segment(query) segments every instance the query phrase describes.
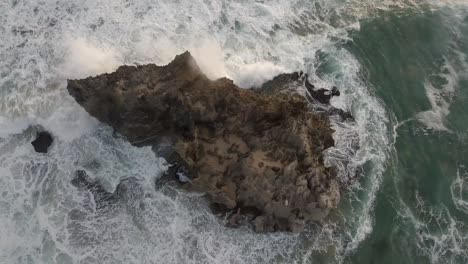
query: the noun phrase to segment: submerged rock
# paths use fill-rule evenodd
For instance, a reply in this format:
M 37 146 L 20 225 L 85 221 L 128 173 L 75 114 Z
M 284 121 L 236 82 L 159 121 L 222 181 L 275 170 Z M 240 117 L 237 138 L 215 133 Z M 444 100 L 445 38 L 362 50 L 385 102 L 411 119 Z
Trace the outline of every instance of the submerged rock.
M 89 191 L 93 196 L 94 201 L 98 210 L 103 208 L 107 205 L 116 203 L 117 201 L 116 197 L 113 193 L 106 191 L 104 187 L 97 181 L 93 180 L 89 177 L 85 171 L 80 170 L 75 172 L 74 178 L 71 180 L 72 185 L 80 189 L 85 189 Z
M 115 205 L 117 203 L 125 203 L 134 206 L 142 199 L 144 195 L 142 186 L 141 186 L 136 178 L 131 177 L 121 180 L 116 189 L 113 193 L 106 190 L 99 181 L 91 179 L 84 170 L 79 170 L 75 172 L 74 178 L 71 180 L 72 185 L 80 189 L 88 190 L 93 196 L 94 203 L 96 204 L 96 209 L 99 210 L 109 206 Z
M 169 173 L 172 178 L 178 178 L 187 190 L 206 193 L 211 202 L 223 210 L 236 212 L 230 221 L 232 226 L 237 226 L 239 215 L 253 207 L 257 213 L 251 223 L 258 232 L 279 231 L 300 232 L 308 221 L 322 220 L 340 202 L 340 188 L 330 169 L 324 166 L 322 154 L 324 150 L 334 145 L 328 112 L 314 110 L 302 95 L 277 92 L 278 83 L 270 82 L 259 91 L 240 89 L 231 80 L 224 78 L 212 81 L 203 74 L 188 51 L 178 56 L 167 66 L 159 66 L 152 64 L 140 66 L 120 66 L 115 73 L 101 75 L 80 80 L 68 80 L 68 91 L 90 114 L 102 122 L 110 125 L 136 146 L 152 145 L 154 150 L 174 165 Z M 291 80 L 304 84 L 299 73 L 280 76 L 282 82 L 291 84 Z M 322 104 L 330 101 L 318 99 Z M 316 93 L 310 95 L 319 98 Z
M 71 184 L 81 191 L 89 192 L 88 200 L 85 201 L 83 210 L 73 209 L 69 214 L 70 219 L 80 220 L 74 224 L 80 225 L 87 216 L 88 215 L 102 214 L 109 215 L 117 214 L 124 208 L 137 227 L 144 232 L 146 232 L 144 217 L 144 211 L 145 207 L 143 201 L 144 195 L 144 191 L 138 179 L 131 177 L 122 179 L 116 187 L 115 192 L 110 192 L 105 189 L 99 180 L 94 180 L 88 176 L 87 172 L 83 170 L 77 170 L 71 182 Z M 81 234 L 73 234 L 77 236 Z
M 53 139 L 50 133 L 46 131 L 41 132 L 37 133 L 36 138 L 35 140 L 30 143 L 33 145 L 35 151 L 39 153 L 47 153 L 48 151 L 48 149 L 51 145 L 53 141 Z

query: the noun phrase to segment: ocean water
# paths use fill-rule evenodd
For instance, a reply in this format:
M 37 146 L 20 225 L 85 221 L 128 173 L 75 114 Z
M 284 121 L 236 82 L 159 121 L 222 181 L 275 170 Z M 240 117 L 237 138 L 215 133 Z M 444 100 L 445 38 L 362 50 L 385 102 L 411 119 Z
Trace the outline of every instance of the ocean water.
M 255 1 L 200 0 L 154 1 L 145 0 L 89 1 L 32 1 L 4 0 L 0 5 L 0 263 L 468 263 L 468 107 L 468 3 L 464 1 L 331 0 Z M 122 64 L 150 63 L 166 64 L 177 54 L 189 49 L 210 79 L 227 76 L 244 88 L 255 86 L 279 73 L 303 70 L 308 73 L 312 82 L 321 87 L 338 86 L 343 95 L 332 100 L 333 105 L 352 112 L 356 120 L 352 123 L 334 123 L 336 146 L 326 152 L 326 162 L 339 168 L 339 178 L 345 182 L 359 170 L 360 179 L 350 186 L 339 207 L 326 222 L 309 226 L 304 234 L 256 234 L 247 227 L 232 230 L 224 226 L 225 220 L 212 215 L 202 195 L 155 184 L 168 165 L 148 148 L 136 148 L 88 115 L 66 92 L 66 79 L 84 77 L 112 71 Z M 113 191 L 122 179 L 135 176 L 144 188 L 143 207 L 133 208 L 130 200 L 123 206 L 99 210 L 88 193 L 74 188 L 70 182 L 75 171 L 80 169 L 101 182 L 108 191 Z M 46 129 L 54 135 L 55 141 L 48 154 L 35 153 L 30 143 L 40 129 Z

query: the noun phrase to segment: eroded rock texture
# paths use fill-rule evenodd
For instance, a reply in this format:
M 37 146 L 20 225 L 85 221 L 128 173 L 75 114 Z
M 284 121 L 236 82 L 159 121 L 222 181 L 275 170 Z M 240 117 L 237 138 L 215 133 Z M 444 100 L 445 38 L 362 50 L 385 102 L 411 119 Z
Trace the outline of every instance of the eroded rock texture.
M 167 66 L 146 65 L 140 66 L 121 66 L 116 72 L 78 80 L 69 80 L 68 89 L 71 95 L 93 116 L 102 122 L 110 125 L 136 146 L 150 145 L 170 162 L 175 164 L 171 172 L 185 180 L 184 189 L 205 192 L 211 202 L 226 210 L 237 210 L 237 216 L 253 209 L 256 213 L 252 222 L 255 229 L 260 232 L 277 231 L 287 231 L 300 232 L 306 222 L 323 219 L 340 201 L 340 192 L 338 183 L 323 164 L 322 151 L 334 145 L 327 112 L 318 113 L 312 109 L 302 96 L 271 91 L 274 87 L 257 91 L 238 88 L 231 80 L 224 78 L 212 81 L 203 74 L 190 54 L 187 52 L 178 56 Z

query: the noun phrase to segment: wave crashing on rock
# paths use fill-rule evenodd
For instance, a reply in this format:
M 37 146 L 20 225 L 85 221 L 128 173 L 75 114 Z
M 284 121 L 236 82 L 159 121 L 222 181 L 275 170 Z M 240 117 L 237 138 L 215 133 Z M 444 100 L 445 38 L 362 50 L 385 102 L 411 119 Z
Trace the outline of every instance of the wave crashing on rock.
M 69 80 L 67 89 L 79 104 L 90 114 L 102 122 L 111 126 L 136 146 L 152 145 L 155 151 L 173 165 L 167 176 L 177 178 L 183 182 L 183 189 L 206 193 L 209 201 L 225 212 L 238 212 L 231 216 L 230 225 L 235 226 L 241 216 L 250 215 L 250 220 L 257 232 L 286 231 L 301 232 L 307 222 L 323 220 L 332 209 L 336 208 L 340 200 L 340 188 L 332 169 L 324 166 L 323 151 L 334 146 L 329 116 L 337 111 L 318 111 L 302 96 L 296 93 L 284 92 L 282 86 L 306 85 L 308 90 L 313 88 L 307 80 L 307 76 L 297 73 L 280 75 L 257 90 L 240 89 L 227 77 L 212 81 L 204 75 L 189 52 L 184 52 L 166 66 L 158 66 L 153 64 L 133 66 L 121 66 L 115 72 L 79 80 Z M 330 96 L 337 95 L 336 90 L 329 92 L 323 90 L 308 92 L 318 98 L 314 104 L 328 104 Z

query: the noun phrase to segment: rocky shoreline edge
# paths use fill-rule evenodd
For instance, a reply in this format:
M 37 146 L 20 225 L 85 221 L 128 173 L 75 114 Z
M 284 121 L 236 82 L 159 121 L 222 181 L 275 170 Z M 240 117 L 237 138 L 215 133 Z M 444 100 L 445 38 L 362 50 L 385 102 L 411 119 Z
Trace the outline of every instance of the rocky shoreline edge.
M 241 89 L 226 77 L 212 81 L 205 76 L 189 52 L 184 52 L 166 66 L 153 65 L 121 66 L 115 72 L 79 80 L 68 80 L 67 88 L 71 96 L 91 115 L 103 123 L 108 124 L 135 146 L 151 146 L 158 155 L 163 157 L 172 165 L 164 178 L 168 180 L 177 180 L 185 190 L 205 193 L 209 201 L 217 211 L 230 214 L 227 225 L 235 227 L 245 223 L 252 224 L 256 232 L 286 231 L 301 232 L 309 221 L 322 221 L 340 202 L 342 191 L 333 168 L 325 167 L 323 159 L 323 151 L 334 146 L 333 131 L 330 126 L 330 116 L 334 115 L 344 119 L 352 119 L 351 114 L 329 106 L 331 96 L 339 96 L 338 89 L 317 89 L 307 81 L 307 75 L 301 73 L 281 74 L 257 89 Z M 298 95 L 296 87 L 305 87 L 306 96 Z M 89 183 L 82 186 L 95 186 Z

